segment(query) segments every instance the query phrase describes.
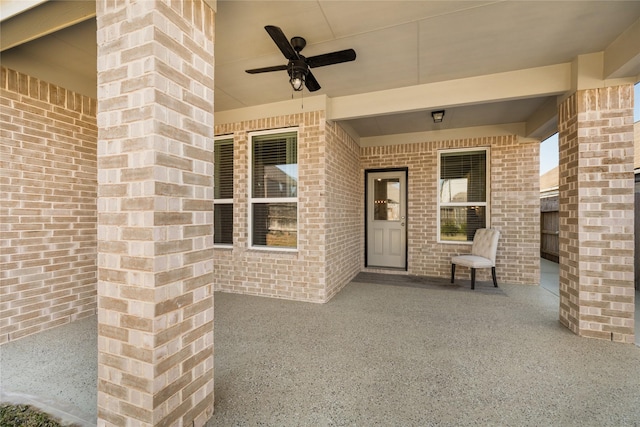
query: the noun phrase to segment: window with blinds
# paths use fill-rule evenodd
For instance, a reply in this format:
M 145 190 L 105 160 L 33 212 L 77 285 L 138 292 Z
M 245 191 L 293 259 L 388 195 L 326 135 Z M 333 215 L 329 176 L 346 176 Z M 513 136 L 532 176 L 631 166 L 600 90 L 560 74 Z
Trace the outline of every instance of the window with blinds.
M 217 139 L 214 142 L 214 244 L 219 245 L 233 245 L 233 174 L 234 170 L 233 165 L 233 139 L 229 138 Z
M 297 248 L 297 192 L 298 176 L 297 131 L 282 133 L 255 134 L 251 135 L 251 171 L 250 194 L 250 215 L 251 247 L 260 247 L 292 249 Z
M 439 241 L 454 242 L 472 242 L 476 229 L 488 227 L 488 174 L 489 156 L 488 149 L 473 149 L 469 150 L 439 151 L 438 202 Z

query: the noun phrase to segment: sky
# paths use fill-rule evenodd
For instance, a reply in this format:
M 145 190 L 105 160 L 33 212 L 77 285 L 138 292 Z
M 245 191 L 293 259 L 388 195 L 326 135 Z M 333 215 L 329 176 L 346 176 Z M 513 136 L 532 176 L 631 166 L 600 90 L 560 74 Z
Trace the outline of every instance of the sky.
M 557 166 L 559 157 L 558 152 L 558 134 L 556 133 L 546 140 L 542 141 L 540 149 L 540 176 Z M 640 83 L 636 83 L 634 91 L 634 122 L 640 121 Z

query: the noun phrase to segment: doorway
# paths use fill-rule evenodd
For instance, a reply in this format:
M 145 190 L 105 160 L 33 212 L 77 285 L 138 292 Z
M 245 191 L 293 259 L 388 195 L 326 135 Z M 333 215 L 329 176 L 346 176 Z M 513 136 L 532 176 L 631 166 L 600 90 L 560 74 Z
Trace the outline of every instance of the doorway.
M 366 252 L 365 263 L 367 267 L 377 267 L 407 270 L 407 168 L 399 169 L 369 170 L 365 172 L 366 210 Z

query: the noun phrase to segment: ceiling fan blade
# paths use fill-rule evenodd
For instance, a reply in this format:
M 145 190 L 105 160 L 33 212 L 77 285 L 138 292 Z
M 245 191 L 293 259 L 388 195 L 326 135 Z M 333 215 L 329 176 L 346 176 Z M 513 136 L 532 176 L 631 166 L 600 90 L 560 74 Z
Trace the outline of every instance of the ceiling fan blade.
M 310 71 L 307 72 L 305 79 L 305 84 L 310 93 L 319 90 L 321 87 L 318 82 Z
M 291 45 L 289 41 L 280 28 L 276 26 L 266 25 L 265 29 L 269 34 L 277 46 L 285 57 L 290 60 L 299 59 L 297 54 Z
M 262 73 L 276 71 L 287 70 L 287 65 L 276 65 L 278 66 L 273 66 L 260 68 L 245 70 L 247 73 L 252 74 Z
M 305 58 L 307 63 L 311 69 L 312 68 L 330 65 L 340 63 L 352 61 L 356 59 L 356 52 L 352 49 L 343 50 Z

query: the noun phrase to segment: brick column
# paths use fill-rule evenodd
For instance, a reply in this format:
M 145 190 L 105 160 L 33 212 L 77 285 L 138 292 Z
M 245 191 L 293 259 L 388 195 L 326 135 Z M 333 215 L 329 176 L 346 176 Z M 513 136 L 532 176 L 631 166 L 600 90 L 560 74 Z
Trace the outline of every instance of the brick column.
M 560 321 L 577 335 L 629 343 L 634 341 L 634 208 L 633 139 L 633 85 L 618 86 L 578 91 L 559 105 L 560 195 Z
M 98 373 L 98 425 L 128 425 L 203 425 L 213 412 L 213 56 L 214 12 L 201 0 L 171 2 L 140 0 L 109 1 L 97 0 L 98 74 L 98 329 L 99 368 Z

